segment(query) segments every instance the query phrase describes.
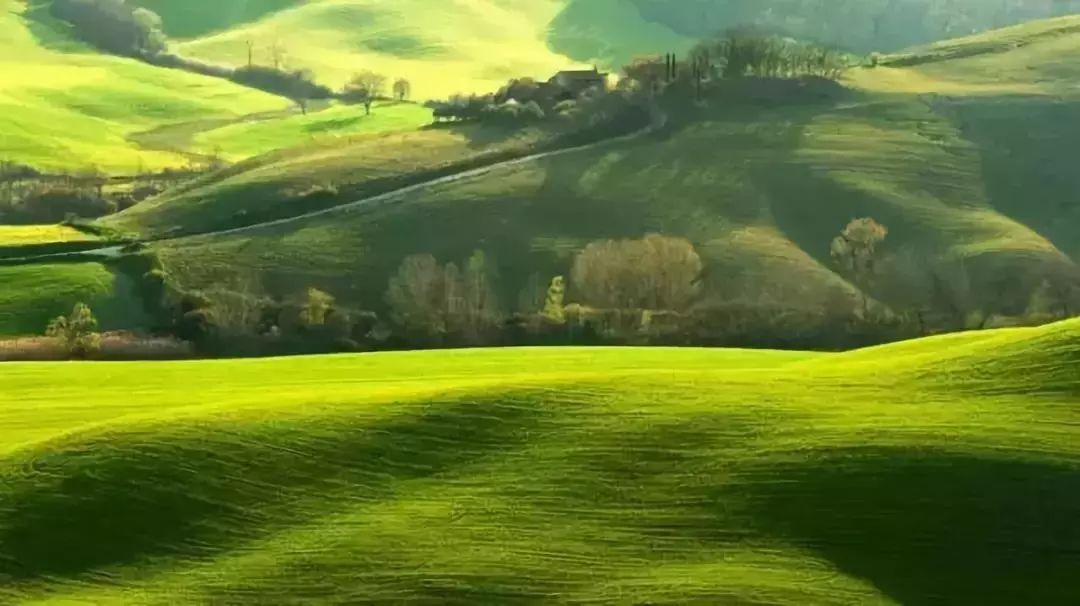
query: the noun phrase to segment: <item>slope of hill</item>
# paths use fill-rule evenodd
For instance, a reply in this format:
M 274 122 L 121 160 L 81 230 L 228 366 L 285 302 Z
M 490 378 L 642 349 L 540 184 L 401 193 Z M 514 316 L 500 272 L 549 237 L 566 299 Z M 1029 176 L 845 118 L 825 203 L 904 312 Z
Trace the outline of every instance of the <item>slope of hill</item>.
M 286 107 L 286 100 L 216 79 L 148 66 L 137 61 L 101 55 L 70 41 L 62 25 L 50 20 L 43 9 L 33 9 L 29 16 L 26 3 L 15 0 L 0 0 L 0 113 L 0 157 L 48 170 L 77 170 L 91 168 L 130 174 L 141 168 L 146 170 L 182 166 L 188 159 L 174 152 L 142 148 L 128 139 L 131 134 L 173 122 L 236 116 Z
M 667 45 L 664 51 L 680 51 L 689 46 L 688 41 L 704 38 L 730 28 L 748 26 L 794 38 L 813 40 L 856 53 L 886 52 L 1033 20 L 1080 12 L 1080 0 L 1032 0 L 1024 2 L 988 2 L 984 0 L 830 0 L 766 0 L 751 2 L 740 0 L 567 0 L 565 9 L 553 23 L 550 40 L 553 48 L 582 60 L 598 57 L 617 57 L 620 61 L 662 43 Z M 590 41 L 583 33 L 598 32 L 599 41 Z
M 150 237 L 174 233 L 204 233 L 302 214 L 320 208 L 357 200 L 446 173 L 450 174 L 503 155 L 522 155 L 558 133 L 558 129 L 538 128 L 510 130 L 497 126 L 471 125 L 449 125 L 336 138 L 262 155 L 131 208 L 126 212 L 103 219 L 101 223 L 111 228 Z M 427 117 L 431 113 L 414 106 L 404 106 L 400 116 L 407 121 L 420 112 Z M 244 144 L 245 138 L 221 141 L 232 148 Z M 247 131 L 265 137 L 267 128 Z
M 422 99 L 459 93 L 494 90 L 511 78 L 525 76 L 545 78 L 575 62 L 550 50 L 545 41 L 547 26 L 559 9 L 559 1 L 483 0 L 450 4 L 428 0 L 399 0 L 392 3 L 379 0 L 315 0 L 269 14 L 255 22 L 241 24 L 213 34 L 175 42 L 174 49 L 187 56 L 237 65 L 247 63 L 250 42 L 255 63 L 272 64 L 275 52 L 290 67 L 311 69 L 323 83 L 340 88 L 354 72 L 368 68 L 393 78 L 404 77 L 412 82 L 414 96 Z M 196 5 L 211 4 L 201 0 Z
M 1074 100 L 1039 97 L 969 95 L 940 99 L 868 89 L 847 95 L 828 88 L 826 101 L 740 104 L 737 90 L 719 90 L 707 109 L 688 108 L 673 100 L 667 132 L 632 142 L 520 165 L 415 193 L 384 209 L 341 212 L 232 235 L 212 236 L 162 243 L 158 250 L 182 284 L 194 288 L 233 283 L 252 275 L 271 294 L 290 297 L 313 285 L 328 291 L 350 306 L 382 309 L 385 284 L 405 256 L 429 252 L 444 261 L 460 261 L 478 247 L 496 259 L 502 272 L 504 301 L 514 301 L 533 273 L 544 279 L 568 272 L 571 256 L 592 241 L 660 232 L 688 237 L 705 257 L 708 301 L 769 301 L 822 311 L 852 287 L 832 271 L 828 244 L 852 217 L 872 216 L 889 227 L 888 255 L 922 254 L 922 265 L 939 261 L 965 266 L 983 310 L 1009 314 L 1022 313 L 1043 276 L 1075 273 L 1080 214 L 1074 206 L 1079 177 L 1067 165 L 1079 133 L 1060 117 L 1076 114 Z M 918 287 L 897 285 L 893 291 L 874 294 L 902 306 Z M 1034 205 L 1022 188 L 1041 193 Z
M 49 321 L 58 316 L 70 312 L 75 303 L 82 302 L 89 304 L 94 309 L 103 330 L 145 328 L 148 322 L 135 286 L 129 278 L 98 263 L 87 262 L 25 265 L 0 267 L 0 336 L 43 335 Z
M 1075 321 L 1041 328 L 951 336 L 838 355 L 726 350 L 544 349 L 387 354 L 299 359 L 131 364 L 5 365 L 0 381 L 0 599 L 21 603 L 420 602 L 463 604 L 506 602 L 847 604 L 884 603 L 1073 604 L 1080 596 L 1074 577 L 1080 562 L 1080 440 L 1077 432 L 1079 324 Z

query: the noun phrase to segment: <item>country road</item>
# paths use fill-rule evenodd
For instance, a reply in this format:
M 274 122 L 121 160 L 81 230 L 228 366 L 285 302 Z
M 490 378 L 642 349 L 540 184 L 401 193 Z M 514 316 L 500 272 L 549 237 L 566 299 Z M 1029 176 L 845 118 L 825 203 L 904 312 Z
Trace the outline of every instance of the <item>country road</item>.
M 121 257 L 128 246 L 148 243 L 174 241 L 198 237 L 233 235 L 275 226 L 284 225 L 351 209 L 378 205 L 401 200 L 403 196 L 429 188 L 473 178 L 505 168 L 629 141 L 654 133 L 664 128 L 668 122 L 668 115 L 654 106 L 650 111 L 651 117 L 649 125 L 635 132 L 586 144 L 546 151 L 500 162 L 423 182 L 327 208 L 280 219 L 257 223 L 241 227 L 171 237 L 153 238 L 80 251 L 48 254 L 14 258 L 3 260 L 9 264 L 28 264 L 72 257 L 99 257 L 107 260 Z

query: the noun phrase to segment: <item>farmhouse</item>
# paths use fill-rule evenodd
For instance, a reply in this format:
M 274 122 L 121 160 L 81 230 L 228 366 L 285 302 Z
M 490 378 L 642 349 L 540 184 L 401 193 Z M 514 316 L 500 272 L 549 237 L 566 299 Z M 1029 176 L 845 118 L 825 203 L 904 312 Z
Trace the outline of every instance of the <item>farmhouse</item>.
M 583 92 L 592 88 L 602 88 L 606 86 L 608 74 L 600 71 L 595 66 L 590 70 L 566 70 L 558 72 L 548 80 L 547 85 L 554 90 L 554 96 L 558 99 L 572 99 L 577 97 Z

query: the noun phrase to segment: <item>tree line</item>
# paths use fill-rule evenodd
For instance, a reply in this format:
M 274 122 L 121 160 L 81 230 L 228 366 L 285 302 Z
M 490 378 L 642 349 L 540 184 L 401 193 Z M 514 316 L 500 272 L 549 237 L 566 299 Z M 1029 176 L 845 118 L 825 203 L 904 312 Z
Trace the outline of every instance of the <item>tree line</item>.
M 1004 292 L 988 291 L 964 260 L 888 248 L 889 229 L 868 216 L 854 219 L 822 246 L 837 274 L 844 278 L 803 301 L 772 292 L 768 276 L 725 276 L 711 268 L 693 243 L 684 238 L 656 233 L 634 238 L 596 240 L 582 247 L 560 273 L 504 274 L 496 260 L 480 249 L 460 260 L 442 260 L 424 253 L 404 257 L 381 288 L 383 305 L 377 309 L 357 309 L 339 302 L 330 290 L 312 287 L 285 299 L 271 297 L 250 277 L 197 292 L 178 291 L 163 266 L 151 259 L 139 282 L 143 297 L 158 318 L 159 330 L 197 345 L 203 355 L 259 355 L 443 347 L 543 344 L 647 344 L 842 349 L 949 331 L 1041 323 L 1080 314 L 1080 276 L 1070 267 L 1050 268 L 1027 286 L 1009 285 L 1019 298 L 1005 302 Z
M 809 77 L 836 80 L 851 63 L 851 57 L 822 45 L 771 35 L 752 28 L 736 28 L 728 31 L 718 37 L 701 41 L 682 57 L 672 53 L 661 56 L 640 56 L 623 67 L 622 72 L 626 76 L 624 86 L 631 86 L 641 93 L 654 94 L 677 85 L 693 90 L 699 100 L 709 86 L 724 81 L 735 81 L 742 78 L 801 79 Z

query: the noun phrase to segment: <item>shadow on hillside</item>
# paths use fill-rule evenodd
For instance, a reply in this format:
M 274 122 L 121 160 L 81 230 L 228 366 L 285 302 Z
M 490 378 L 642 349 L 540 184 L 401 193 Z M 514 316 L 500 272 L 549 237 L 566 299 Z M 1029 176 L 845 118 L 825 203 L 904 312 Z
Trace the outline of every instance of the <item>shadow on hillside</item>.
M 830 243 L 851 220 L 858 217 L 870 216 L 888 227 L 890 242 L 907 242 L 921 234 L 904 209 L 876 195 L 873 188 L 858 188 L 838 181 L 829 171 L 847 173 L 872 182 L 875 174 L 867 170 L 867 163 L 883 163 L 879 170 L 889 170 L 888 157 L 875 150 L 876 140 L 863 141 L 855 157 L 837 155 L 833 164 L 799 158 L 800 151 L 814 150 L 817 143 L 806 133 L 811 122 L 825 112 L 790 123 L 784 146 L 778 146 L 773 164 L 761 164 L 753 173 L 753 182 L 769 197 L 771 215 L 778 229 L 800 248 L 825 266 L 831 266 Z M 892 119 L 891 112 L 902 113 L 903 99 L 886 102 L 877 102 L 866 106 L 832 110 L 832 116 L 843 116 L 856 121 L 866 120 L 883 121 Z M 831 153 L 830 148 L 820 148 L 817 153 Z
M 70 578 L 116 566 L 142 563 L 158 557 L 201 557 L 241 547 L 244 542 L 349 505 L 376 504 L 403 489 L 403 482 L 432 476 L 522 446 L 529 435 L 541 434 L 550 420 L 542 408 L 515 401 L 511 393 L 495 399 L 431 401 L 420 409 L 368 425 L 349 418 L 271 420 L 261 423 L 184 425 L 169 434 L 167 428 L 74 441 L 12 467 L 0 477 L 0 584 L 57 577 Z
M 847 573 L 867 580 L 900 604 L 1077 604 L 1080 598 L 1076 574 L 1080 567 L 1080 467 L 1074 465 L 1030 462 L 947 454 L 892 450 L 872 450 L 764 471 L 752 486 L 750 502 L 762 531 L 819 553 Z
M 68 33 L 69 26 L 51 16 L 48 2 L 28 5 L 23 15 L 26 28 L 41 47 L 56 52 L 69 52 L 74 53 L 85 52 L 87 48 L 83 43 L 79 42 Z
M 519 133 L 519 129 L 508 128 L 465 122 L 435 122 L 422 127 L 422 130 L 429 130 L 448 131 L 460 135 L 466 139 L 471 149 L 485 149 L 493 145 L 507 140 Z
M 936 99 L 934 109 L 953 124 L 967 139 L 976 145 L 982 164 L 982 171 L 990 204 L 1000 212 L 1038 232 L 1075 259 L 1080 259 L 1076 235 L 1080 230 L 1080 171 L 1076 170 L 1076 159 L 1080 152 L 1080 102 L 1052 98 L 1016 95 L 959 99 Z

